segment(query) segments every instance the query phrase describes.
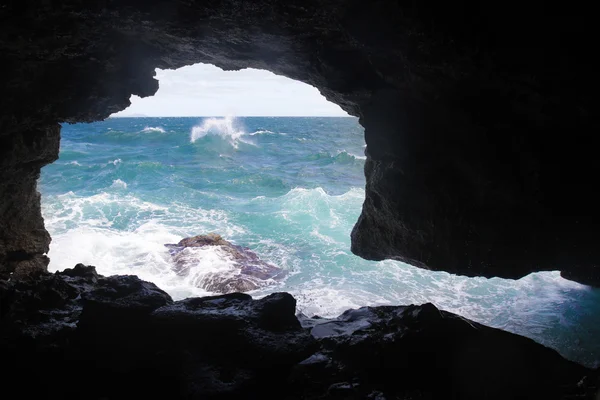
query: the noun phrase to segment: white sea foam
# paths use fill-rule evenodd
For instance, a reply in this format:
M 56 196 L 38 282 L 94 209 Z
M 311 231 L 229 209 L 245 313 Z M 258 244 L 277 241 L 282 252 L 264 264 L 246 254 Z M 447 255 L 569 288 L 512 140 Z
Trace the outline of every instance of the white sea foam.
M 115 179 L 117 180 L 114 180 L 111 186 L 111 188 L 120 189 L 126 189 L 127 187 L 127 183 L 120 179 Z
M 229 238 L 233 238 L 244 233 L 244 229 L 229 221 L 227 214 L 223 211 L 196 209 L 175 203 L 167 207 L 140 200 L 133 196 L 104 193 L 82 198 L 70 192 L 63 195 L 48 197 L 42 208 L 47 228 L 52 235 L 53 240 L 49 254 L 51 261 L 49 269 L 55 271 L 73 267 L 77 262 L 96 266 L 99 273 L 104 275 L 123 274 L 135 274 L 141 278 L 155 283 L 178 299 L 193 296 L 200 296 L 210 294 L 194 285 L 194 280 L 202 279 L 203 274 L 219 266 L 215 261 L 218 255 L 194 267 L 188 277 L 181 277 L 174 272 L 171 257 L 164 244 L 177 242 L 184 237 L 207 232 L 218 232 Z M 209 264 L 213 266 L 202 272 Z
M 249 136 L 262 135 L 276 135 L 285 136 L 288 134 L 284 132 L 276 132 L 264 129 L 259 129 L 259 130 L 252 132 L 248 134 Z
M 336 156 L 341 154 L 344 153 L 348 154 L 350 156 L 358 160 L 366 160 L 366 156 L 364 155 L 357 155 L 352 153 L 345 150 L 341 150 L 343 151 L 338 151 L 338 152 L 336 155 Z
M 66 163 L 68 165 L 81 166 L 83 165 L 78 162 L 78 161 L 74 160 L 76 161 L 73 161 Z
M 216 275 L 220 278 L 233 277 L 241 272 L 238 266 L 228 253 L 219 246 L 208 246 L 200 248 L 187 248 L 181 251 L 177 256 L 179 261 L 191 266 L 189 273 L 183 280 L 191 287 L 205 288 L 211 283 Z
M 275 132 L 268 130 L 263 130 L 261 129 L 254 132 L 249 133 L 250 136 L 265 134 L 274 134 Z
M 194 126 L 191 130 L 190 137 L 190 142 L 193 143 L 202 138 L 211 135 L 219 136 L 228 141 L 231 146 L 237 149 L 240 142 L 245 142 L 243 143 L 254 145 L 253 143 L 244 140 L 241 138 L 245 135 L 244 131 L 236 126 L 236 119 L 233 117 L 225 117 L 223 118 L 208 118 L 203 120 L 202 124 Z
M 122 161 L 119 157 L 119 159 L 111 160 L 113 161 L 108 161 L 107 165 L 108 164 L 111 164 L 116 166 L 117 165 L 123 162 Z
M 357 160 L 366 160 L 366 156 L 362 156 L 354 154 L 345 150 L 338 150 L 336 154 L 333 156 L 334 158 L 339 157 L 344 157 L 344 156 L 353 158 Z
M 146 133 L 149 132 L 157 132 L 164 133 L 166 132 L 164 128 L 160 127 L 151 127 L 147 126 L 141 131 Z

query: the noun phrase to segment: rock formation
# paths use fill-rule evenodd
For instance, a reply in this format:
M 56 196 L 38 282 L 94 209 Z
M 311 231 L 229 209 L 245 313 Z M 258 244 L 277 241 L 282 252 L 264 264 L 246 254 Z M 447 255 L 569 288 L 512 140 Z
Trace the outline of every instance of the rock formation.
M 198 286 L 210 292 L 222 293 L 245 292 L 273 283 L 284 276 L 285 272 L 280 268 L 259 259 L 258 255 L 246 247 L 235 245 L 224 239 L 218 234 L 210 233 L 208 234 L 185 238 L 176 244 L 165 244 L 171 253 L 174 264 L 174 271 L 181 276 L 188 276 L 192 267 L 201 268 L 203 254 L 194 253 L 193 249 L 204 248 L 208 246 L 216 246 L 222 253 L 223 260 L 231 262 L 227 270 L 202 274 L 202 278 L 195 282 Z
M 598 387 L 598 373 L 563 359 L 556 352 L 523 337 L 486 327 L 430 305 L 395 307 L 369 307 L 348 311 L 336 319 L 295 317 L 295 299 L 287 293 L 276 293 L 259 300 L 240 293 L 175 301 L 154 285 L 132 276 L 103 277 L 95 273 L 95 268 L 80 265 L 56 274 L 42 273 L 18 281 L 0 282 L 0 350 L 7 365 L 3 372 L 3 398 L 120 399 L 144 398 L 199 399 L 471 399 L 592 399 Z
M 314 85 L 329 99 L 360 119 L 367 143 L 366 200 L 352 235 L 353 252 L 368 259 L 396 258 L 421 267 L 472 276 L 519 278 L 535 270 L 562 270 L 565 277 L 594 285 L 600 281 L 597 227 L 600 221 L 594 186 L 599 172 L 594 143 L 599 126 L 594 106 L 598 85 L 594 51 L 597 26 L 590 10 L 540 2 L 477 3 L 463 1 L 440 4 L 436 2 L 317 0 L 299 3 L 285 0 L 185 2 L 171 0 L 49 3 L 36 0 L 27 3 L 11 2 L 0 7 L 0 64 L 4 68 L 0 88 L 1 193 L 4 200 L 0 213 L 0 271 L 9 272 L 19 264 L 44 267 L 49 238 L 43 227 L 34 183 L 41 166 L 55 159 L 59 135 L 57 123 L 95 121 L 127 107 L 130 95 L 150 96 L 158 89 L 153 69 L 179 67 L 200 62 L 210 63 L 225 69 L 262 68 Z

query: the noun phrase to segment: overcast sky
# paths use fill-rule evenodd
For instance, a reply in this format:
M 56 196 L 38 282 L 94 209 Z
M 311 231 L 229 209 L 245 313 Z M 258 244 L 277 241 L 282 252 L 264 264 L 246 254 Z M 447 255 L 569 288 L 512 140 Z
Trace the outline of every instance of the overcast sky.
M 156 78 L 159 80 L 160 88 L 154 96 L 146 98 L 131 96 L 132 106 L 112 116 L 121 116 L 143 115 L 148 116 L 317 116 L 348 116 L 339 106 L 329 102 L 312 86 L 261 70 L 249 69 L 238 71 L 224 71 L 214 66 L 205 64 L 199 64 L 174 70 L 157 70 Z

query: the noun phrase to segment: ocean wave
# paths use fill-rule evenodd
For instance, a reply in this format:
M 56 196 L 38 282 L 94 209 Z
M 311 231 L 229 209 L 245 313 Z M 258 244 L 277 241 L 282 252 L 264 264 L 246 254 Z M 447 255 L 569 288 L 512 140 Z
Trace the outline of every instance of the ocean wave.
M 72 192 L 59 195 L 46 196 L 42 209 L 46 225 L 53 238 L 49 254 L 51 258 L 50 270 L 55 271 L 73 267 L 77 263 L 81 262 L 96 266 L 99 273 L 106 275 L 119 274 L 135 274 L 144 279 L 157 283 L 176 298 L 206 295 L 210 293 L 194 287 L 189 281 L 173 273 L 171 257 L 163 244 L 178 242 L 181 238 L 205 232 L 219 232 L 230 239 L 245 233 L 243 228 L 230 221 L 228 215 L 225 211 L 198 208 L 176 203 L 165 206 L 142 200 L 132 195 L 105 192 L 90 196 L 79 196 Z M 191 275 L 188 279 L 199 279 L 199 271 L 195 278 Z
M 305 188 L 297 187 L 292 189 L 282 197 L 288 199 L 305 200 L 308 198 L 312 198 L 334 200 L 364 200 L 364 189 L 356 187 L 354 187 L 344 193 L 337 195 L 327 193 L 322 187 L 312 188 Z
M 165 225 L 175 227 L 175 232 L 179 232 L 182 237 L 191 236 L 206 231 L 213 231 L 218 232 L 229 238 L 246 233 L 243 228 L 231 222 L 226 211 L 215 209 L 206 209 L 190 206 L 176 202 L 172 202 L 167 206 L 143 200 L 128 193 L 110 192 L 104 192 L 89 196 L 80 196 L 72 192 L 59 195 L 46 196 L 42 209 L 46 225 L 51 234 L 60 233 L 75 226 L 112 226 L 99 221 L 112 221 L 123 229 L 133 229 L 145 221 L 154 220 Z
M 135 229 L 130 231 L 124 231 L 104 226 L 95 226 L 87 224 L 78 225 L 66 231 L 58 233 L 52 233 L 53 240 L 49 254 L 50 260 L 49 271 L 57 271 L 72 267 L 78 263 L 96 266 L 98 272 L 104 275 L 127 274 L 136 274 L 142 279 L 154 282 L 171 293 L 180 293 L 181 297 L 193 295 L 205 295 L 205 292 L 197 291 L 184 282 L 173 272 L 169 254 L 163 244 L 178 241 L 180 237 L 171 232 L 171 228 L 155 221 L 149 221 Z
M 313 161 L 323 161 L 327 163 L 346 164 L 362 163 L 366 158 L 366 156 L 360 156 L 349 152 L 345 150 L 340 150 L 335 153 L 325 152 L 315 153 L 308 156 L 307 155 L 307 159 Z
M 147 126 L 140 132 L 146 132 L 144 133 L 151 132 L 155 132 L 164 133 L 166 132 L 164 128 L 160 127 L 151 127 Z
M 276 135 L 285 136 L 288 134 L 284 132 L 275 132 L 268 130 L 264 129 L 260 129 L 254 132 L 248 133 L 249 136 L 262 135 Z
M 261 130 L 263 129 L 252 132 L 247 135 L 253 136 L 255 135 L 268 134 L 274 134 L 275 132 L 268 130 Z
M 75 160 L 67 163 L 65 164 L 67 165 L 81 166 L 83 165 L 79 163 L 79 162 Z
M 114 180 L 111 186 L 111 188 L 122 189 L 127 189 L 127 183 L 120 179 L 115 179 L 117 180 Z
M 338 151 L 335 156 L 336 158 L 342 156 L 340 157 L 345 157 L 347 156 L 353 158 L 357 160 L 366 160 L 366 156 L 362 156 L 354 154 L 345 150 L 340 150 L 342 151 Z
M 116 166 L 117 165 L 123 162 L 122 161 L 120 158 L 110 161 L 108 161 L 107 164 L 111 164 Z
M 224 118 L 208 118 L 203 120 L 202 124 L 194 126 L 191 130 L 190 135 L 190 143 L 194 143 L 199 140 L 212 136 L 222 138 L 231 146 L 237 150 L 241 142 L 255 146 L 255 144 L 251 142 L 243 140 L 245 133 L 244 131 L 236 126 L 236 119 L 233 117 L 226 117 Z

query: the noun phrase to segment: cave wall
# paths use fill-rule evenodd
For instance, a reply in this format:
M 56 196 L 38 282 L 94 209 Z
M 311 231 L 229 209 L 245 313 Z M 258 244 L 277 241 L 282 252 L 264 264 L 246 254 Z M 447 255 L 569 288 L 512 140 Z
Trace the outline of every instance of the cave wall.
M 7 273 L 27 274 L 31 270 L 47 268 L 49 260 L 45 255 L 49 250 L 50 236 L 46 230 L 41 215 L 40 195 L 37 190 L 37 180 L 40 174 L 40 168 L 58 158 L 60 134 L 60 128 L 59 124 L 54 124 L 14 134 L 0 137 L 0 195 L 2 199 L 0 206 L 0 213 L 2 220 L 0 232 L 0 277 Z
M 598 87 L 593 50 L 595 29 L 589 10 L 547 5 L 541 2 L 488 4 L 466 1 L 441 4 L 434 2 L 333 0 L 286 1 L 280 0 L 148 1 L 34 2 L 9 2 L 0 7 L 0 64 L 4 73 L 0 88 L 0 138 L 1 146 L 0 272 L 35 266 L 44 268 L 50 238 L 43 226 L 35 183 L 41 167 L 57 158 L 60 122 L 72 123 L 99 120 L 127 107 L 130 95 L 150 96 L 157 91 L 154 68 L 175 68 L 201 62 L 227 69 L 261 68 L 316 86 L 326 98 L 361 119 L 367 145 L 366 198 L 361 215 L 352 233 L 352 252 L 367 259 L 398 259 L 420 267 L 472 276 L 517 278 L 538 270 L 561 270 L 564 276 L 589 284 L 599 284 L 598 215 L 594 190 L 599 167 L 595 159 L 595 134 L 599 127 L 593 100 Z

